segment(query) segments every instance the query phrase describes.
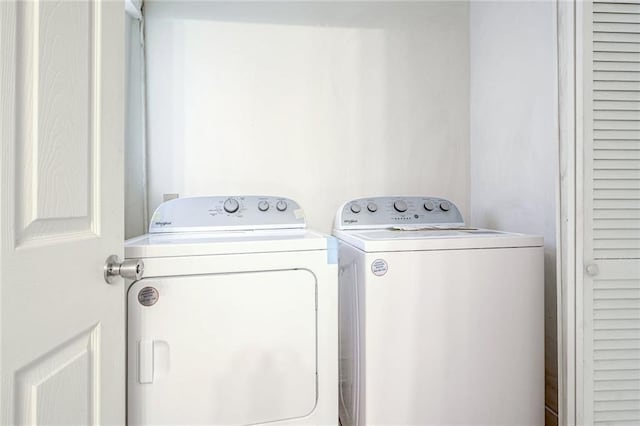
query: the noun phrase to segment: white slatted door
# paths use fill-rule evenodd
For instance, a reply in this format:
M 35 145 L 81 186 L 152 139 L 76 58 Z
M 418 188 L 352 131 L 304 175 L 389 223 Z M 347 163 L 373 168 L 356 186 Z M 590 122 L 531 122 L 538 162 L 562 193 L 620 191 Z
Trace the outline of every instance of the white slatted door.
M 116 1 L 22 1 L 0 0 L 0 132 L 1 136 L 0 191 L 0 425 L 123 425 L 125 421 L 124 284 L 121 279 L 109 286 L 102 277 L 102 267 L 108 254 L 123 255 L 123 121 L 124 4 Z
M 583 333 L 578 342 L 582 364 L 582 379 L 577 381 L 582 392 L 578 397 L 578 423 L 602 425 L 640 425 L 640 2 L 617 1 L 583 3 L 583 102 L 583 183 L 584 229 L 583 252 Z

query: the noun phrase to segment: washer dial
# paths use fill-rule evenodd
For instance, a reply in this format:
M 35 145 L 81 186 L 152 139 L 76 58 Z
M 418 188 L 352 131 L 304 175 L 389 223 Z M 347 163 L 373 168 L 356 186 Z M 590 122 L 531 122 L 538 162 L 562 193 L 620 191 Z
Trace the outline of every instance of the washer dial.
M 440 209 L 443 211 L 449 211 L 450 209 L 450 203 L 446 202 L 448 201 L 444 201 L 440 203 Z
M 260 201 L 258 204 L 258 209 L 263 212 L 266 212 L 269 208 L 270 207 L 268 202 L 266 201 Z
M 356 214 L 361 212 L 361 208 L 360 205 L 356 204 L 352 204 L 350 207 L 351 212 L 356 213 Z
M 398 200 L 394 202 L 394 209 L 399 212 L 406 212 L 408 207 L 405 201 L 401 200 Z
M 276 204 L 276 208 L 277 210 L 282 212 L 286 210 L 288 206 L 285 200 L 279 200 Z
M 376 212 L 378 208 L 376 204 L 374 203 L 369 203 L 367 206 L 368 211 L 372 212 L 372 213 Z

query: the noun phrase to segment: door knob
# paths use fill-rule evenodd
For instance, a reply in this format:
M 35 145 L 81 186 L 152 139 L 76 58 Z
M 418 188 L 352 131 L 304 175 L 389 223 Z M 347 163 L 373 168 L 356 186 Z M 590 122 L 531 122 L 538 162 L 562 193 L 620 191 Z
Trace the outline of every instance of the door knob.
M 592 277 L 599 275 L 599 269 L 598 265 L 594 263 L 591 263 L 587 265 L 585 269 L 586 269 L 587 276 L 588 275 Z
M 107 259 L 104 266 L 104 279 L 108 284 L 112 284 L 117 277 L 121 277 L 133 280 L 138 280 L 142 278 L 144 268 L 144 264 L 142 260 L 136 259 L 125 260 L 121 262 L 117 255 L 110 255 Z

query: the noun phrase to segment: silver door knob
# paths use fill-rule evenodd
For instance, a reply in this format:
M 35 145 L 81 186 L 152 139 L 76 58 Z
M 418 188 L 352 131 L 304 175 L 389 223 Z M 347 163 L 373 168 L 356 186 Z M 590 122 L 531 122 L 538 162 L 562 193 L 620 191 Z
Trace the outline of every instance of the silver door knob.
M 125 260 L 121 262 L 117 255 L 110 255 L 107 259 L 104 266 L 104 279 L 108 284 L 112 284 L 117 277 L 121 277 L 132 280 L 138 280 L 142 278 L 144 267 L 142 260 L 136 259 Z
M 586 269 L 587 276 L 588 275 L 592 277 L 599 275 L 599 269 L 598 265 L 594 263 L 591 263 L 587 265 L 585 269 Z

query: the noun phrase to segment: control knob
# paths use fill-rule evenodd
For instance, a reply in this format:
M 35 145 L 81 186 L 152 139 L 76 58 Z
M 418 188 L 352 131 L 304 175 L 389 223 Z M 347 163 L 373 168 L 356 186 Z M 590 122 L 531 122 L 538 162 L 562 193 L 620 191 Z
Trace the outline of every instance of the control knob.
M 394 202 L 394 209 L 399 212 L 404 212 L 406 211 L 408 207 L 405 201 L 399 200 Z
M 372 212 L 372 213 L 376 212 L 378 208 L 376 204 L 374 203 L 369 203 L 367 206 L 368 211 Z
M 450 210 L 450 203 L 446 201 L 444 201 L 440 203 L 440 209 L 445 212 Z
M 260 201 L 258 204 L 258 209 L 263 212 L 267 211 L 269 208 L 269 203 L 266 201 Z
M 285 200 L 279 200 L 276 204 L 276 206 L 277 210 L 282 212 L 286 210 L 288 206 Z
M 432 201 L 428 201 L 424 203 L 424 206 L 425 210 L 429 211 L 433 211 L 435 207 L 435 205 Z
M 226 200 L 225 201 L 223 206 L 224 210 L 228 213 L 233 213 L 237 212 L 239 208 L 239 204 L 237 200 L 233 198 L 230 198 Z
M 351 212 L 355 213 L 356 214 L 361 212 L 361 208 L 360 205 L 356 204 L 352 204 L 350 207 Z

